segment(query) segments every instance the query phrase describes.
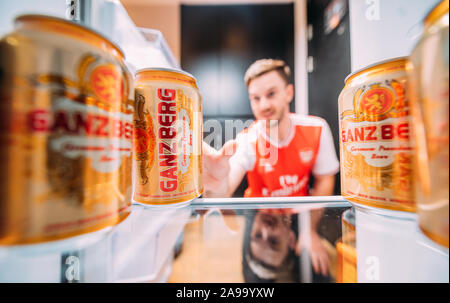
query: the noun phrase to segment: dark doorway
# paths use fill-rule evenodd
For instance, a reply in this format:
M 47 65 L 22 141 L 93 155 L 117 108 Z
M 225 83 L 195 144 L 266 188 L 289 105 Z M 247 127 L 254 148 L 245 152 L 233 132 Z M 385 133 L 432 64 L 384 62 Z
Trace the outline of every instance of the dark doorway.
M 226 120 L 240 120 L 243 124 L 254 118 L 249 103 L 247 89 L 243 79 L 246 70 L 254 61 L 264 58 L 283 59 L 292 69 L 291 81 L 294 82 L 294 4 L 290 4 L 232 5 L 181 5 L 181 67 L 192 74 L 197 78 L 203 99 L 204 129 L 204 138 L 213 139 L 212 145 L 217 148 L 221 147 L 226 140 L 234 138 L 240 130 L 236 128 L 232 133 L 232 138 L 225 137 L 225 130 Z M 245 179 L 234 195 L 242 197 L 247 184 Z M 221 133 L 213 134 L 208 126 L 216 126 L 221 125 Z M 291 111 L 295 111 L 294 100 L 291 104 Z
M 351 71 L 349 14 L 347 8 L 347 11 L 337 27 L 329 33 L 325 33 L 325 9 L 331 4 L 332 0 L 308 0 L 307 5 L 308 24 L 311 38 L 308 44 L 308 56 L 311 63 L 308 78 L 309 113 L 324 118 L 329 124 L 333 134 L 337 155 L 339 155 L 339 140 L 338 97 L 344 86 L 344 81 Z M 338 175 L 334 193 L 340 195 L 340 176 Z M 348 1 L 346 4 L 348 8 Z
M 209 6 L 181 5 L 181 67 L 196 76 L 204 99 L 204 118 L 224 118 L 228 117 L 248 119 L 253 117 L 249 104 L 247 90 L 243 80 L 244 74 L 249 65 L 257 59 L 266 58 L 273 58 L 284 59 L 293 69 L 294 63 L 294 23 L 293 4 L 283 4 L 279 5 L 219 5 Z

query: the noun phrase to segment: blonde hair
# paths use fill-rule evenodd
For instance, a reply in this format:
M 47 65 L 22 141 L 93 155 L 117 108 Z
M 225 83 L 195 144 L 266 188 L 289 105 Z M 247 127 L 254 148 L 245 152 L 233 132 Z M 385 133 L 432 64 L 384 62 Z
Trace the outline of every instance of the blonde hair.
M 290 76 L 291 74 L 289 66 L 282 60 L 266 59 L 261 59 L 256 61 L 252 64 L 250 66 L 247 70 L 244 77 L 245 82 L 248 88 L 251 81 L 261 76 L 262 75 L 272 71 L 277 71 L 283 80 L 288 84 L 290 81 Z

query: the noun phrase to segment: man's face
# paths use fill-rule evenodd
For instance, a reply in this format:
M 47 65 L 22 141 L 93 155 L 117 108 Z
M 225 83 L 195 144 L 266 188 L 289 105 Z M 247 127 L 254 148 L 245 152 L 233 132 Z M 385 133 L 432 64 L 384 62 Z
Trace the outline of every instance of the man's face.
M 248 87 L 250 102 L 253 113 L 258 120 L 263 120 L 268 121 L 273 120 L 280 122 L 289 112 L 289 104 L 293 98 L 293 88 L 292 84 L 287 84 L 282 78 L 277 71 L 271 71 L 256 78 L 251 81 Z
M 259 212 L 256 215 L 251 231 L 250 248 L 254 257 L 263 262 L 274 267 L 280 266 L 287 256 L 290 249 L 294 249 L 295 245 L 295 235 L 290 226 L 290 217 L 283 215 L 277 215 Z

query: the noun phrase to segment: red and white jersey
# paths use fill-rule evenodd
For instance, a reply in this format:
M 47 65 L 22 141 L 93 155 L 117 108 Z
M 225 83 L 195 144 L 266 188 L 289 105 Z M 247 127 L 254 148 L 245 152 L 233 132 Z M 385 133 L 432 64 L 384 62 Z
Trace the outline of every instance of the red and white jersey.
M 339 162 L 335 150 L 331 131 L 326 121 L 319 117 L 290 114 L 291 125 L 287 137 L 282 141 L 274 140 L 273 136 L 268 136 L 263 127 L 264 121 L 256 121 L 249 127 L 237 135 L 238 148 L 236 153 L 230 160 L 230 165 L 240 165 L 247 173 L 248 182 L 249 186 L 245 192 L 244 197 L 269 197 L 292 196 L 303 196 L 308 195 L 308 186 L 310 174 L 319 175 L 327 175 L 336 174 L 339 170 Z

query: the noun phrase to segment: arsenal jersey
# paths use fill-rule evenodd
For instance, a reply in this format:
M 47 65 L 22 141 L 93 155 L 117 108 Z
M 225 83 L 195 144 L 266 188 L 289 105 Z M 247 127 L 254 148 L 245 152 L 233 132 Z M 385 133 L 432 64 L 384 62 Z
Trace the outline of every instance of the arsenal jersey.
M 250 127 L 239 133 L 236 139 L 238 143 L 238 148 L 234 156 L 230 159 L 231 165 L 239 165 L 246 171 L 249 186 L 246 190 L 244 196 L 249 197 L 305 196 L 309 194 L 308 189 L 310 174 L 317 175 L 327 175 L 336 174 L 339 170 L 339 162 L 337 158 L 330 129 L 326 121 L 318 117 L 289 114 L 290 126 L 287 137 L 281 142 L 276 139 L 277 131 L 274 135 L 268 134 L 264 128 L 264 121 L 255 121 Z

